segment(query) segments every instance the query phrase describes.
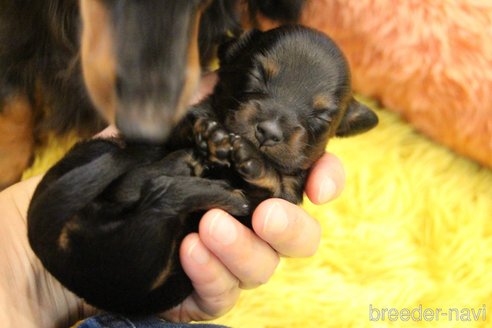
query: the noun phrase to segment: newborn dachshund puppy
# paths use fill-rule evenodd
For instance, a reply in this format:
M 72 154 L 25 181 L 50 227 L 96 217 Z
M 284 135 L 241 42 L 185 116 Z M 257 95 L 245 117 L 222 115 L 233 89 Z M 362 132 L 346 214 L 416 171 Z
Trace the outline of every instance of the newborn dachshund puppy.
M 368 130 L 377 124 L 377 117 L 371 110 L 357 102 L 352 96 L 348 66 L 342 54 L 335 44 L 324 35 L 306 28 L 291 26 L 264 32 L 255 31 L 221 48 L 219 82 L 211 96 L 193 108 L 175 129 L 170 140 L 164 145 L 136 144 L 120 139 L 105 140 L 99 139 L 79 143 L 56 165 L 48 172 L 36 190 L 28 212 L 28 235 L 31 246 L 49 272 L 68 288 L 91 304 L 106 310 L 130 314 L 156 313 L 174 307 L 192 292 L 192 285 L 180 265 L 178 249 L 183 238 L 192 231 L 196 231 L 202 212 L 212 208 L 223 208 L 249 226 L 251 212 L 260 201 L 272 197 L 281 197 L 295 203 L 300 203 L 308 169 L 323 153 L 328 139 L 333 136 L 347 136 Z

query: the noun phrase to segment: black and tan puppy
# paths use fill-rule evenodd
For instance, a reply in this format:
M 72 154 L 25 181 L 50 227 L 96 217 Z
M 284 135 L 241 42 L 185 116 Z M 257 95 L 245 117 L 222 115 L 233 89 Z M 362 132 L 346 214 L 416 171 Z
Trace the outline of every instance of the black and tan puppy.
M 197 229 L 199 219 L 205 210 L 216 207 L 225 209 L 249 226 L 250 215 L 257 203 L 269 197 L 281 197 L 295 203 L 301 202 L 304 185 L 309 168 L 323 153 L 328 139 L 333 136 L 347 136 L 368 130 L 378 123 L 375 114 L 352 97 L 349 70 L 343 55 L 333 42 L 324 35 L 306 28 L 291 26 L 264 32 L 255 31 L 224 47 L 221 52 L 220 82 L 211 96 L 193 109 L 176 128 L 171 139 L 164 145 L 137 144 L 120 140 L 94 140 L 78 144 L 55 166 L 48 172 L 34 194 L 28 213 L 28 233 L 32 248 L 48 270 L 67 287 L 93 305 L 111 311 L 138 314 L 162 311 L 178 304 L 192 291 L 192 285 L 179 264 L 178 250 L 185 235 Z

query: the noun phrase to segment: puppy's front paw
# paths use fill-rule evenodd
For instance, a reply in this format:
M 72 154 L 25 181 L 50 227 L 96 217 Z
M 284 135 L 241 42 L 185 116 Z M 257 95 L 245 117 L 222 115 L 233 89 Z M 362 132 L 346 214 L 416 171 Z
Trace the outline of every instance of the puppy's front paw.
M 248 200 L 245 196 L 242 190 L 236 189 L 231 192 L 231 206 L 223 209 L 227 211 L 227 212 L 234 216 L 245 216 L 250 214 L 251 212 L 251 208 Z
M 198 148 L 209 161 L 215 164 L 221 165 L 230 166 L 229 158 L 232 146 L 231 146 L 229 133 L 217 122 L 213 120 L 203 118 L 199 118 L 195 124 L 194 129 L 196 143 Z
M 210 185 L 205 191 L 210 198 L 215 192 L 218 196 L 214 197 L 215 199 L 215 203 L 209 203 L 208 206 L 210 208 L 220 208 L 224 210 L 234 216 L 245 216 L 250 214 L 251 210 L 250 204 L 247 198 L 244 194 L 242 190 L 232 188 L 228 182 L 224 181 L 216 180 L 212 180 L 214 181 L 209 181 Z
M 259 178 L 262 174 L 264 167 L 263 163 L 263 159 L 261 155 L 258 151 L 255 146 L 248 141 L 238 136 L 232 136 L 232 158 L 236 168 L 239 173 L 247 180 L 254 180 Z

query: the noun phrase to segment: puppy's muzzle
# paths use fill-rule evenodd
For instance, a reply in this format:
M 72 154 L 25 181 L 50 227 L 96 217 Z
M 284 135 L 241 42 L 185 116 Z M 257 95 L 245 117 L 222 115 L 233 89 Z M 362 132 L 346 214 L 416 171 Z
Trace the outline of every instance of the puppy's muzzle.
M 267 120 L 257 124 L 255 134 L 256 137 L 261 146 L 273 146 L 283 141 L 284 139 L 282 128 L 277 120 Z

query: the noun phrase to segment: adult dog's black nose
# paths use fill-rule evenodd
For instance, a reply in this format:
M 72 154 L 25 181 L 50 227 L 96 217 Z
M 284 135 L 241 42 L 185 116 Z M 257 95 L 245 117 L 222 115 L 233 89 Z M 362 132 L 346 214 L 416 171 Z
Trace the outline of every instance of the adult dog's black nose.
M 269 121 L 264 121 L 256 125 L 256 131 L 255 135 L 261 146 L 272 146 L 279 143 L 283 140 L 283 133 L 279 123 L 277 120 L 267 120 Z

